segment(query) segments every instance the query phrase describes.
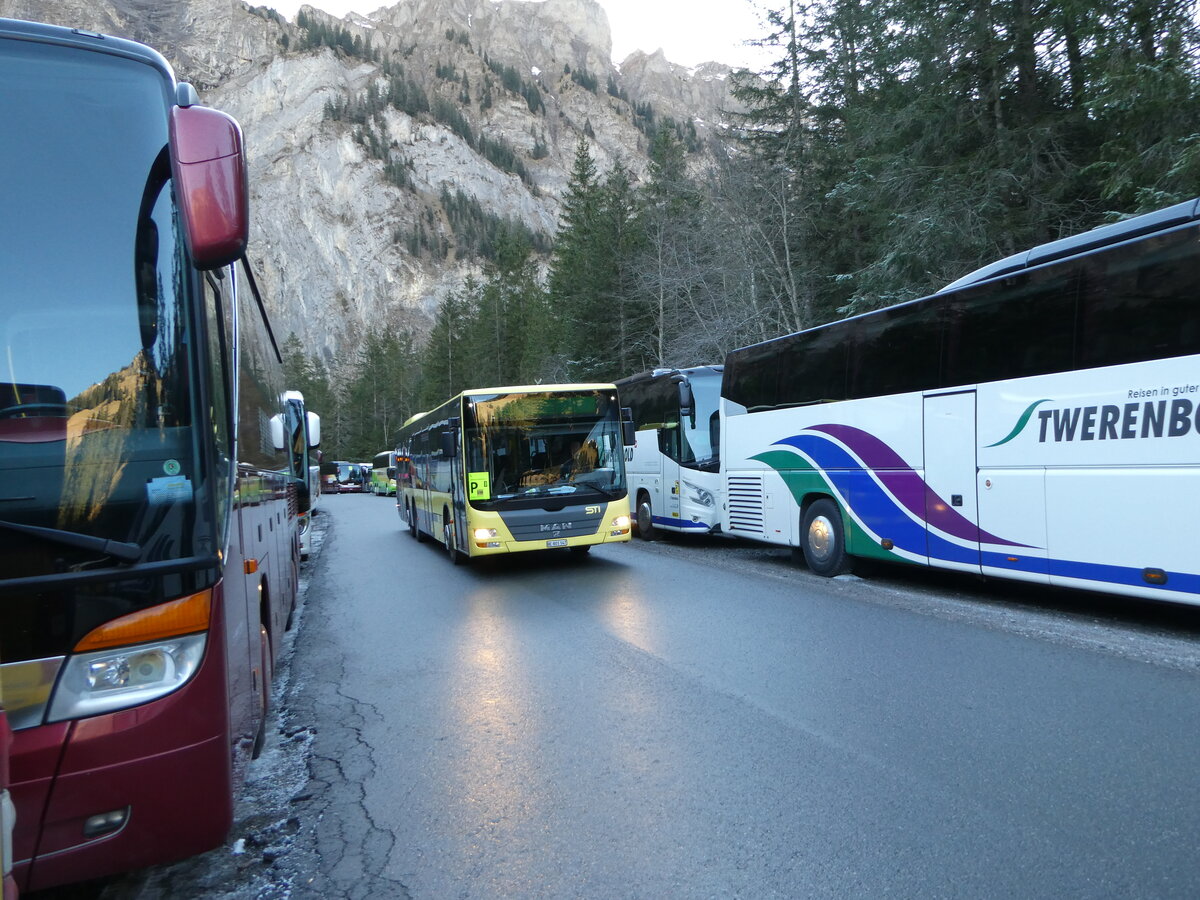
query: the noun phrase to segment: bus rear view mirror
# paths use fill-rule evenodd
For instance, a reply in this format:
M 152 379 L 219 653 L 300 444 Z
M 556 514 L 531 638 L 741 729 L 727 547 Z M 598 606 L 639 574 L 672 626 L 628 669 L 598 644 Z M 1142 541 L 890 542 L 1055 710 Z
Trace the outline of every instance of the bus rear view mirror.
M 636 429 L 633 421 L 632 410 L 629 406 L 621 408 L 622 432 L 622 441 L 625 446 L 633 446 L 636 442 Z
M 172 107 L 169 128 L 172 168 L 187 243 L 195 265 L 201 269 L 214 269 L 230 264 L 243 255 L 248 241 L 249 218 L 247 170 L 241 130 L 234 118 L 216 110 L 195 105 Z
M 282 414 L 276 414 L 270 418 L 270 432 L 273 448 L 277 451 L 284 451 L 287 447 L 284 418 Z
M 678 388 L 680 412 L 681 419 L 686 418 L 688 419 L 692 428 L 695 428 L 696 422 L 696 418 L 694 398 L 691 386 L 686 380 L 678 382 Z
M 318 448 L 321 442 L 321 431 L 320 416 L 312 411 L 306 413 L 308 427 L 309 443 L 309 448 Z

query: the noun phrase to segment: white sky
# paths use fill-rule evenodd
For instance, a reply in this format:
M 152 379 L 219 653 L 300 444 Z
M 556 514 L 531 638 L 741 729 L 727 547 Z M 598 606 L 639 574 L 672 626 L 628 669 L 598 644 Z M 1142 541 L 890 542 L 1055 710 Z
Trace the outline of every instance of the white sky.
M 761 38 L 766 32 L 760 13 L 761 0 L 597 0 L 607 13 L 612 33 L 614 62 L 618 63 L 636 49 L 649 53 L 661 48 L 671 62 L 689 67 L 712 60 L 736 66 L 761 67 L 772 59 L 771 53 L 745 46 L 743 41 Z M 352 11 L 366 14 L 402 0 L 256 0 L 259 4 L 272 7 L 292 21 L 304 3 L 340 17 Z

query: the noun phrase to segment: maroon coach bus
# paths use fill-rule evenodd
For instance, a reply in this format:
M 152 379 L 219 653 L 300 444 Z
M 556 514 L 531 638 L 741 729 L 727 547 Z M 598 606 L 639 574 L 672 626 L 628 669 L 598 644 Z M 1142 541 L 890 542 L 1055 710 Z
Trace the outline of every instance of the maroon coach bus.
M 0 19 L 0 172 L 4 173 L 0 220 L 0 692 L 13 733 L 8 786 L 16 813 L 11 859 L 17 889 L 31 891 L 189 856 L 220 844 L 231 825 L 234 793 L 262 739 L 275 652 L 294 603 L 299 563 L 297 476 L 271 422 L 287 418 L 281 360 L 244 254 L 248 230 L 246 166 L 240 129 L 229 116 L 200 106 L 194 88 L 177 80 L 161 55 L 139 44 L 86 32 Z

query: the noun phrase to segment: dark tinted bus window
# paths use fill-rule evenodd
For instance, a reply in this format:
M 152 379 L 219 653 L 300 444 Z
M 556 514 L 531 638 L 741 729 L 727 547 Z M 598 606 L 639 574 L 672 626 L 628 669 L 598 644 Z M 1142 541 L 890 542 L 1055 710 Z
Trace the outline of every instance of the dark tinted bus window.
M 776 402 L 780 407 L 842 400 L 846 398 L 847 343 L 852 335 L 852 323 L 838 323 L 833 325 L 784 339 L 780 343 L 790 343 L 789 355 L 794 365 L 777 363 L 773 368 L 778 370 L 779 386 Z
M 1079 320 L 1078 363 L 1080 367 L 1103 366 L 1200 353 L 1200 298 L 1197 293 L 1198 262 L 1197 228 L 1191 227 L 1084 259 Z
M 666 377 L 646 379 L 626 385 L 618 385 L 621 405 L 631 409 L 636 429 L 641 430 L 659 426 L 669 420 L 671 407 L 677 406 L 678 388 Z
M 967 289 L 946 299 L 942 385 L 953 386 L 1065 371 L 1072 369 L 1075 306 L 1078 278 L 1078 265 L 1026 272 Z
M 732 402 L 742 405 L 750 411 L 774 408 L 778 392 L 778 372 L 780 347 L 786 339 L 781 339 L 735 352 L 727 356 L 723 379 L 722 395 Z
M 848 397 L 862 398 L 934 388 L 938 385 L 941 330 L 940 306 L 936 297 L 862 317 L 854 321 L 854 339 L 850 348 Z

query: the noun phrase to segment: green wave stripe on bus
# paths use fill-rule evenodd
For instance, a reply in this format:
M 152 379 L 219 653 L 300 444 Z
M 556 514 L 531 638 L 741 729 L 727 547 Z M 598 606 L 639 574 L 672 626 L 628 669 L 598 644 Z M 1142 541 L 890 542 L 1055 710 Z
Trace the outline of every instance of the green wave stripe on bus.
M 804 497 L 815 494 L 831 496 L 838 503 L 846 530 L 846 551 L 854 556 L 869 557 L 891 561 L 908 561 L 881 547 L 878 538 L 867 531 L 848 513 L 843 499 L 839 493 L 809 461 L 790 451 L 772 450 L 750 457 L 768 465 L 780 475 L 792 494 L 799 508 L 803 506 Z
M 1004 439 L 992 444 L 986 445 L 987 448 L 997 447 L 1009 442 L 1019 435 L 1028 423 L 1034 411 L 1039 405 L 1049 402 L 1049 398 L 1045 398 L 1034 402 L 1027 408 L 1019 418 L 1012 431 Z

